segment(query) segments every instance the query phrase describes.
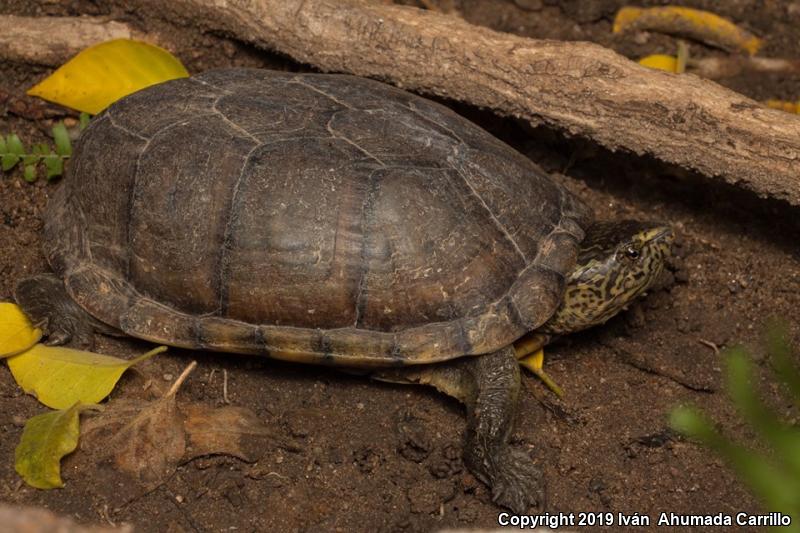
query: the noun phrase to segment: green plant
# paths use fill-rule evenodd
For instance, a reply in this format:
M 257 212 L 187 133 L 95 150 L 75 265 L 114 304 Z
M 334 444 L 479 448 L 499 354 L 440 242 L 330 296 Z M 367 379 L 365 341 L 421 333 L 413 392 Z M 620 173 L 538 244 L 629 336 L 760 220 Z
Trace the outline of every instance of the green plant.
M 727 383 L 728 394 L 740 415 L 766 445 L 768 452 L 761 453 L 729 439 L 721 434 L 707 416 L 692 407 L 678 407 L 671 412 L 671 425 L 678 431 L 706 445 L 727 461 L 769 511 L 779 512 L 792 516 L 792 525 L 781 531 L 800 532 L 800 442 L 800 428 L 795 421 L 791 422 L 784 420 L 762 401 L 750 379 L 753 373 L 752 358 L 744 348 L 738 347 L 726 351 Z M 798 410 L 800 408 L 800 373 L 792 361 L 792 353 L 784 327 L 772 326 L 767 335 L 768 355 L 775 375 L 782 384 Z
M 63 174 L 64 161 L 72 155 L 72 147 L 69 134 L 65 124 L 61 121 L 53 126 L 52 133 L 54 148 L 45 143 L 38 143 L 27 149 L 17 134 L 11 133 L 5 136 L 0 135 L 0 167 L 3 172 L 8 172 L 21 163 L 23 167 L 23 176 L 26 181 L 33 182 L 38 178 L 40 165 L 44 167 L 46 179 L 50 180 Z M 88 124 L 89 116 L 82 112 L 78 127 L 82 131 Z

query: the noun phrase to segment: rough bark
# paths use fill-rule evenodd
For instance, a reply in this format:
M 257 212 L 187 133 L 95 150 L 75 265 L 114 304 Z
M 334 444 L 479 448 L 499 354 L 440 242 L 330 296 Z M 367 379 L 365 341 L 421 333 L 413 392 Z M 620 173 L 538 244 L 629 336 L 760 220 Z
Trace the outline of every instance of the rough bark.
M 22 17 L 10 15 L 0 15 L 0 56 L 7 60 L 51 66 L 59 66 L 86 47 L 97 43 L 120 38 L 144 38 L 124 24 L 97 17 Z M 151 37 L 148 42 L 154 42 Z
M 674 75 L 647 69 L 605 48 L 591 43 L 532 40 L 471 25 L 456 16 L 363 0 L 181 0 L 165 3 L 158 0 L 132 0 L 133 4 L 178 20 L 191 13 L 192 22 L 225 31 L 261 47 L 277 50 L 326 71 L 346 72 L 383 79 L 404 87 L 456 99 L 525 119 L 534 124 L 545 123 L 592 139 L 613 150 L 624 148 L 640 154 L 644 153 L 750 189 L 762 196 L 772 196 L 800 206 L 800 117 L 764 108 L 748 98 L 693 75 Z
M 692 75 L 674 75 L 646 69 L 603 47 L 588 43 L 533 40 L 474 26 L 454 16 L 365 0 L 205 0 L 131 0 L 130 4 L 169 19 L 225 32 L 261 47 L 276 50 L 326 71 L 345 72 L 387 80 L 400 86 L 456 99 L 528 120 L 534 124 L 544 123 L 578 135 L 589 137 L 612 150 L 625 149 L 687 167 L 766 196 L 779 198 L 800 206 L 800 117 L 764 108 L 748 98 Z

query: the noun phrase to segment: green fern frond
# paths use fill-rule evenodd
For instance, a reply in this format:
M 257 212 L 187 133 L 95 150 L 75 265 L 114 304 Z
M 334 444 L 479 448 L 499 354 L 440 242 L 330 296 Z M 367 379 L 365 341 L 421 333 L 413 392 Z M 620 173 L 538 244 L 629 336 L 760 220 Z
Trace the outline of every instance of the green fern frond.
M 35 144 L 30 149 L 26 149 L 19 136 L 14 133 L 0 136 L 0 169 L 4 172 L 9 172 L 21 163 L 23 169 L 23 178 L 29 182 L 35 182 L 43 169 L 45 178 L 49 180 L 63 175 L 64 162 L 72 156 L 72 145 L 68 131 L 64 123 L 60 121 L 51 130 L 54 144 L 53 148 L 44 143 Z M 80 132 L 88 125 L 89 115 L 81 112 L 78 128 Z

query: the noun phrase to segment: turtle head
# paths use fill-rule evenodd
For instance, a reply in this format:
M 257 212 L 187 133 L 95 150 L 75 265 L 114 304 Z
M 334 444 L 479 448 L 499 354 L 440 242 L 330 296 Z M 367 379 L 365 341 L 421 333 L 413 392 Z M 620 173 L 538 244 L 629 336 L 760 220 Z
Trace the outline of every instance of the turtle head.
M 568 276 L 564 297 L 558 310 L 542 329 L 546 333 L 562 334 L 580 330 L 605 322 L 625 308 L 630 302 L 649 288 L 662 271 L 666 259 L 669 255 L 674 237 L 671 227 L 661 224 L 625 220 L 617 222 L 600 222 L 590 227 L 580 249 L 576 266 Z

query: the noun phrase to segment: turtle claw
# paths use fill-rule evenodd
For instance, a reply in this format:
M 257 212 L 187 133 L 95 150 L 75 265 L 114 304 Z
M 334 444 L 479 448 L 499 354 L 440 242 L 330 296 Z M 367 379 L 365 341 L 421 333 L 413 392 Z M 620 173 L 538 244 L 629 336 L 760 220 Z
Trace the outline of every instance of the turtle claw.
M 517 514 L 524 514 L 532 507 L 543 508 L 545 494 L 543 473 L 534 465 L 528 455 L 518 450 L 506 448 L 496 460 L 494 472 L 489 473 L 490 483 L 492 490 L 492 500 L 497 504 L 509 509 Z
M 49 332 L 45 329 L 43 329 L 43 335 L 46 339 L 44 342 L 45 345 L 50 346 L 59 346 L 67 344 L 71 339 L 71 333 L 62 330 L 54 332 Z
M 66 329 L 56 329 L 51 331 L 43 330 L 46 337 L 44 344 L 48 346 L 69 346 L 77 349 L 90 350 L 94 349 L 94 340 L 92 330 L 86 331 L 81 330 L 73 331 Z

